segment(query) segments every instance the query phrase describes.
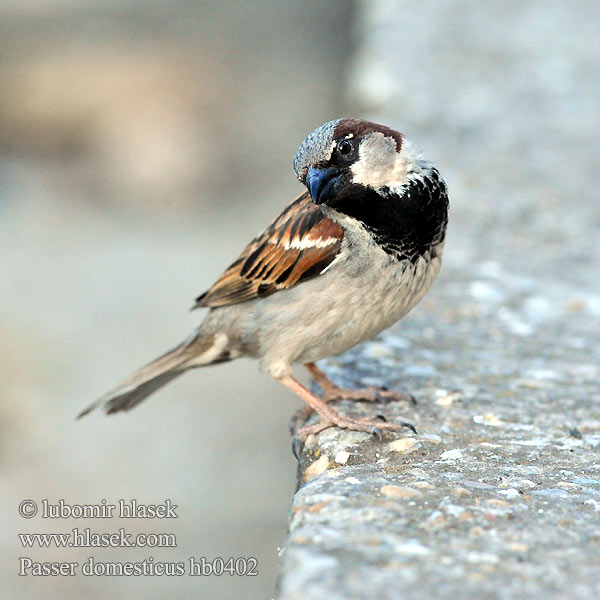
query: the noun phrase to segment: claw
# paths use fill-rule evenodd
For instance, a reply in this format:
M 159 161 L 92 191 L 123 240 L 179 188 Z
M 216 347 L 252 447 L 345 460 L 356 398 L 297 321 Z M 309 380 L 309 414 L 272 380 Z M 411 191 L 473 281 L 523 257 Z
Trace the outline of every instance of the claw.
M 291 435 L 294 435 L 294 431 L 295 431 L 298 419 L 296 413 L 294 413 L 290 419 L 288 423 L 288 428 Z
M 297 435 L 294 435 L 292 439 L 292 451 L 293 455 L 299 464 L 301 462 L 299 457 L 298 448 L 299 441 Z
M 417 431 L 415 427 L 410 423 L 406 422 L 402 422 L 401 425 L 409 429 L 415 434 L 417 434 Z
M 381 420 L 383 422 L 387 422 L 387 420 L 385 416 L 381 414 L 377 414 L 375 418 Z
M 382 443 L 383 439 L 382 433 L 380 429 L 376 427 L 374 427 L 372 433 L 373 435 L 377 437 L 378 441 Z
M 409 400 L 412 405 L 415 406 L 418 404 L 417 400 L 413 394 L 409 394 Z

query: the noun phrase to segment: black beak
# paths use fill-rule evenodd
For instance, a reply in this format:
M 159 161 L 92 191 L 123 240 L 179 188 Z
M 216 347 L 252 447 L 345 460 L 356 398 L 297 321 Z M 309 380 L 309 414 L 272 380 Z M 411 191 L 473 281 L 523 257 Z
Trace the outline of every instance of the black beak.
M 307 173 L 305 185 L 309 190 L 311 196 L 314 203 L 318 205 L 322 204 L 333 197 L 337 190 L 337 186 L 341 173 L 339 169 L 332 168 L 322 169 L 317 169 L 310 165 Z

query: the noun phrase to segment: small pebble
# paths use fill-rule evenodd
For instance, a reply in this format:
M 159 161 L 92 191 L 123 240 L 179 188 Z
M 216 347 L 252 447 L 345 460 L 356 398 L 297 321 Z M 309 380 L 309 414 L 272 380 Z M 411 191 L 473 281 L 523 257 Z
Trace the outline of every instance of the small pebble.
M 499 506 L 497 507 L 505 508 L 510 506 L 510 504 L 504 500 L 497 499 L 493 498 L 486 500 L 487 505 Z
M 454 460 L 463 458 L 463 450 L 461 449 L 451 449 L 453 450 L 448 450 L 444 452 L 440 455 L 440 459 L 443 460 Z
M 451 394 L 447 394 L 440 396 L 438 396 L 435 401 L 439 406 L 446 407 L 450 406 L 458 397 L 458 394 L 454 393 L 449 393 Z
M 567 490 L 576 488 L 578 486 L 574 483 L 570 482 L 560 482 L 556 484 L 556 486 L 561 488 Z
M 391 497 L 405 499 L 413 499 L 422 497 L 422 493 L 419 491 L 412 488 L 402 486 L 390 485 L 385 485 L 380 488 L 380 492 L 387 497 Z
M 531 480 L 525 479 L 521 479 L 516 482 L 516 486 L 517 488 L 521 488 L 530 489 L 536 487 L 536 483 Z
M 417 440 L 414 438 L 402 438 L 386 444 L 389 451 L 398 452 L 407 452 L 411 450 L 417 444 Z
M 415 468 L 408 471 L 409 474 L 416 478 L 424 479 L 428 479 L 430 476 L 426 471 L 420 468 Z M 589 480 L 590 484 L 593 480 Z
M 348 477 L 344 479 L 344 481 L 350 484 L 355 485 L 360 484 L 360 480 L 354 477 Z
M 324 454 L 305 469 L 304 476 L 304 480 L 308 481 L 318 475 L 326 471 L 329 465 L 329 460 L 328 455 Z
M 484 415 L 474 415 L 473 420 L 475 423 L 482 424 L 487 426 L 496 427 L 500 426 L 504 423 L 497 417 L 493 413 L 488 413 Z
M 395 551 L 400 554 L 412 556 L 425 556 L 431 553 L 431 550 L 417 541 L 415 540 L 407 541 L 409 542 L 394 547 Z
M 507 497 L 505 498 L 511 499 L 518 498 L 520 495 L 518 490 L 513 488 L 508 488 L 510 489 L 503 490 L 499 490 L 499 493 L 505 496 Z
M 339 464 L 346 464 L 347 461 L 350 456 L 350 453 L 346 451 L 339 451 L 335 456 L 334 461 Z
M 412 486 L 422 489 L 433 489 L 434 487 L 433 485 L 426 481 L 416 481 L 411 483 Z

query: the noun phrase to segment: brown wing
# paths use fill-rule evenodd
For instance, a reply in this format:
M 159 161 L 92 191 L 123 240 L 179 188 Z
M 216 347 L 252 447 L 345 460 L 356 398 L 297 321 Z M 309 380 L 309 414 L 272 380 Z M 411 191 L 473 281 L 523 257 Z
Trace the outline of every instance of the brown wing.
M 285 209 L 277 219 L 259 236 L 252 241 L 209 290 L 197 298 L 194 308 L 201 307 L 216 307 L 234 304 L 269 295 L 279 290 L 289 288 L 297 283 L 318 275 L 333 262 L 340 249 L 344 233 L 341 227 L 326 217 L 320 208 L 311 201 L 308 193 L 304 193 Z

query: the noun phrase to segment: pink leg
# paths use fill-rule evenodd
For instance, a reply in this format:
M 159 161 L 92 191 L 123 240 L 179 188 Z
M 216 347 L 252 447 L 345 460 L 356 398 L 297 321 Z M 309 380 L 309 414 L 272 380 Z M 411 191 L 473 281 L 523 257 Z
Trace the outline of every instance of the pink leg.
M 319 422 L 313 425 L 303 427 L 297 432 L 297 436 L 300 441 L 304 441 L 310 434 L 315 433 L 332 426 L 337 426 L 343 429 L 347 429 L 371 433 L 380 434 L 381 430 L 387 430 L 396 431 L 406 427 L 413 429 L 412 425 L 405 423 L 396 424 L 384 422 L 369 418 L 361 419 L 356 419 L 345 416 L 328 406 L 326 402 L 313 394 L 305 387 L 297 381 L 290 374 L 279 379 L 280 382 L 294 392 L 304 400 L 310 408 L 318 414 L 320 418 Z
M 322 370 L 313 362 L 304 364 L 323 391 L 321 398 L 324 402 L 344 399 L 369 402 L 410 400 L 414 403 L 414 398 L 401 393 L 372 386 L 354 390 L 341 388 L 334 384 Z

